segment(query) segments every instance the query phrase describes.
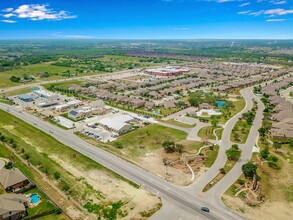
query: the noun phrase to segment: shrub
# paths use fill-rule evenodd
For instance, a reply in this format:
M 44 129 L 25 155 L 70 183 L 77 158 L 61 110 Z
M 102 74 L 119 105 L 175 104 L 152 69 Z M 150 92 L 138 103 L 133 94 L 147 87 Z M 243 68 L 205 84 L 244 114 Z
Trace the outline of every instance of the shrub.
M 60 173 L 56 171 L 54 174 L 54 178 L 57 180 L 60 179 L 61 175 Z
M 226 172 L 224 168 L 220 168 L 219 170 L 221 174 L 226 174 Z

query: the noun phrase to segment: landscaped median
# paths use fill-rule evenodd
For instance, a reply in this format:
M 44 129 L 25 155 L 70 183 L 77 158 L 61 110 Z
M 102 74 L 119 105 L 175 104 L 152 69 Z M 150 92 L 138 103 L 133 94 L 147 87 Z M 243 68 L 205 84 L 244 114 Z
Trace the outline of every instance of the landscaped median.
M 217 127 L 211 126 L 206 126 L 208 127 L 204 127 L 199 130 L 198 134 L 199 138 L 200 136 L 202 139 L 209 140 L 207 139 L 216 140 L 216 136 L 214 134 L 215 132 L 218 138 L 218 140 L 221 140 L 222 136 L 223 128 L 218 126 Z
M 141 189 L 136 185 L 88 158 L 62 144 L 50 136 L 17 118 L 3 111 L 0 111 L 0 128 L 1 136 L 0 140 L 4 143 L 13 142 L 13 144 L 9 144 L 9 149 L 15 152 L 28 163 L 35 167 L 45 175 L 47 179 L 74 200 L 94 214 L 105 219 L 120 219 L 126 216 L 130 218 L 142 218 L 142 213 L 149 213 L 161 206 L 160 199 Z M 28 177 L 34 179 L 35 173 L 27 172 Z M 12 153 L 8 153 L 9 158 Z M 91 207 L 97 207 L 92 209 Z
M 241 155 L 241 150 L 239 149 L 237 144 L 233 144 L 226 152 L 227 158 L 227 160 L 224 166 L 225 167 L 220 168 L 219 171 L 218 175 L 204 187 L 203 192 L 205 192 L 209 190 L 211 188 L 223 178 L 234 166 L 240 157 Z
M 242 119 L 241 117 L 234 126 L 230 137 L 231 141 L 235 143 L 245 143 L 249 134 L 251 128 L 255 117 L 256 112 L 256 108 L 254 107 L 252 110 L 247 112 L 242 115 Z

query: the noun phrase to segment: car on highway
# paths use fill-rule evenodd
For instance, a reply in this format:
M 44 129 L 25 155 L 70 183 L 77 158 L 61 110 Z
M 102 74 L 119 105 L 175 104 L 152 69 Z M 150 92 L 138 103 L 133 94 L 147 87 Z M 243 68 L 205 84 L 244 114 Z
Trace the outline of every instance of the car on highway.
M 209 208 L 205 207 L 201 207 L 201 210 L 205 212 L 210 212 Z

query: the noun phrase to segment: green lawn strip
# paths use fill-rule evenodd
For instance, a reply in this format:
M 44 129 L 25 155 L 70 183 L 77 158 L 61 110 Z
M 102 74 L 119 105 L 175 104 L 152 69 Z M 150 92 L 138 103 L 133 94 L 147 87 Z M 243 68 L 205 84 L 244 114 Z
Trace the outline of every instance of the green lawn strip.
M 215 131 L 215 132 L 218 138 L 218 140 L 221 140 L 222 139 L 222 135 L 224 128 L 220 128 Z
M 215 145 L 212 151 L 208 151 L 205 156 L 206 156 L 206 161 L 205 159 L 204 165 L 207 167 L 211 167 L 215 161 L 217 157 L 219 149 L 219 146 L 217 145 Z
M 223 169 L 225 170 L 225 174 L 220 173 L 209 183 L 204 187 L 203 192 L 205 192 L 209 190 L 211 188 L 222 179 L 225 175 L 226 174 L 231 170 L 236 163 L 238 161 L 234 160 L 227 160 L 227 161 L 224 166 Z
M 48 121 L 49 123 L 54 125 L 58 127 L 63 129 L 64 130 L 69 130 L 69 129 L 63 126 L 56 122 L 51 120 L 50 118 Z
M 173 119 L 170 119 L 166 121 L 160 120 L 163 122 L 174 125 L 185 128 L 192 128 L 196 126 L 196 124 L 192 124 L 192 125 L 180 122 Z
M 249 134 L 250 130 L 252 125 L 249 125 L 246 121 L 238 120 L 235 125 L 230 136 L 230 140 L 233 142 L 238 143 L 245 143 Z
M 148 152 L 150 152 L 155 149 L 161 148 L 164 140 L 171 139 L 176 142 L 186 139 L 187 135 L 185 132 L 163 126 L 156 124 L 152 124 L 141 129 L 135 130 L 119 137 L 119 139 L 110 144 L 119 148 L 120 147 L 123 152 L 130 157 L 137 157 L 144 156 Z
M 138 186 L 119 175 L 107 169 L 101 165 L 82 155 L 68 147 L 62 144 L 50 136 L 28 124 L 17 118 L 3 111 L 0 111 L 0 116 L 1 120 L 0 125 L 0 131 L 5 137 L 13 138 L 17 146 L 16 150 L 23 158 L 27 158 L 29 156 L 30 163 L 36 166 L 50 178 L 53 179 L 56 172 L 60 173 L 60 178 L 58 186 L 63 190 L 70 194 L 73 197 L 78 200 L 84 200 L 90 195 L 94 195 L 103 203 L 106 196 L 95 190 L 84 180 L 80 179 L 77 179 L 69 173 L 59 164 L 49 157 L 49 155 L 55 155 L 63 161 L 69 161 L 74 166 L 83 168 L 85 170 L 91 170 L 96 169 L 107 173 L 111 177 L 125 181 L 134 187 L 138 188 Z M 24 167 L 20 165 L 19 167 L 27 176 L 33 180 L 35 178 L 29 174 Z
M 0 102 L 6 104 L 11 105 L 15 105 L 13 103 L 6 99 L 0 98 Z
M 220 129 L 218 128 L 222 128 L 220 127 L 207 126 L 202 128 L 201 128 L 198 133 L 198 136 L 204 139 L 207 139 L 216 140 L 216 138 L 213 132 L 214 132 L 215 129 L 218 129 L 220 130 L 217 132 L 221 133 L 219 134 L 221 135 L 222 132 L 220 132 L 219 131 L 223 130 L 224 129 Z M 222 138 L 220 136 L 219 140 Z

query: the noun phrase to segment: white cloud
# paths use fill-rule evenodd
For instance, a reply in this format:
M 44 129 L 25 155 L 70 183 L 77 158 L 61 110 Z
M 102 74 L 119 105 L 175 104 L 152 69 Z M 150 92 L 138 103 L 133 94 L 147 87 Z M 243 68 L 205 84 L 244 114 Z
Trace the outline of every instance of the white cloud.
M 16 16 L 16 15 L 12 13 L 7 13 L 9 14 L 4 14 L 3 17 L 8 18 L 15 16 Z
M 63 10 L 59 11 L 59 12 L 47 7 L 50 5 L 44 4 L 43 5 L 37 4 L 26 4 L 20 6 L 16 9 L 11 8 L 5 9 L 4 8 L 5 12 L 11 12 L 8 14 L 2 15 L 3 17 L 8 18 L 14 16 L 21 19 L 40 20 L 59 20 L 76 18 L 76 15 L 72 15 L 68 12 Z
M 239 7 L 243 7 L 251 4 L 250 2 L 245 2 L 247 3 L 240 4 Z
M 271 0 L 270 3 L 277 5 L 285 4 L 288 2 L 285 0 Z
M 269 19 L 265 21 L 269 22 L 278 22 L 285 21 L 288 19 Z
M 16 21 L 12 20 L 1 20 L 1 22 L 8 23 L 16 23 Z
M 2 12 L 8 13 L 13 11 L 15 9 L 11 8 L 5 8 L 7 9 L 3 9 Z
M 292 9 L 288 10 L 279 8 L 275 9 L 272 9 L 264 11 L 263 14 L 268 15 L 273 15 L 271 16 L 278 15 L 283 15 L 292 14 L 293 12 L 293 10 Z
M 246 11 L 238 12 L 238 14 L 247 14 L 251 12 L 251 10 Z

